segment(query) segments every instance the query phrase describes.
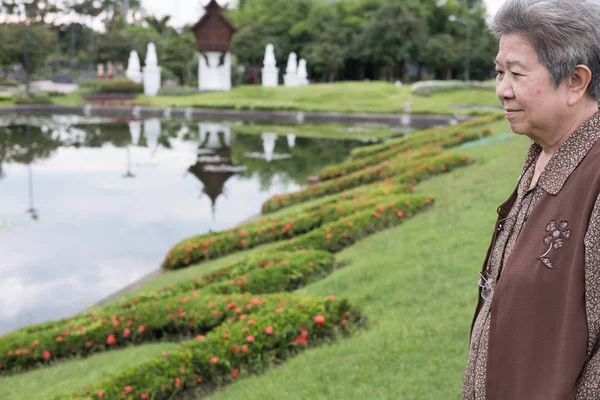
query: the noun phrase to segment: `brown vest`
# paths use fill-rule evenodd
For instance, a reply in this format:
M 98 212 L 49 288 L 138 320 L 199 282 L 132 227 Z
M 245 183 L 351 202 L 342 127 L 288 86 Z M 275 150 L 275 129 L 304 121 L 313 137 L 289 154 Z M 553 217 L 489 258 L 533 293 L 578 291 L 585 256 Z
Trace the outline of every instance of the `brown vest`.
M 586 361 L 588 338 L 585 302 L 585 250 L 584 239 L 593 209 L 600 192 L 600 141 L 596 143 L 570 176 L 558 194 L 554 195 L 544 192 L 532 211 L 503 269 L 495 289 L 492 303 L 487 366 L 486 400 L 566 400 L 575 398 L 577 379 Z M 516 191 L 498 210 L 499 220 L 506 217 L 516 198 Z M 481 305 L 481 299 L 476 312 L 476 317 Z M 490 255 L 489 250 L 484 267 Z

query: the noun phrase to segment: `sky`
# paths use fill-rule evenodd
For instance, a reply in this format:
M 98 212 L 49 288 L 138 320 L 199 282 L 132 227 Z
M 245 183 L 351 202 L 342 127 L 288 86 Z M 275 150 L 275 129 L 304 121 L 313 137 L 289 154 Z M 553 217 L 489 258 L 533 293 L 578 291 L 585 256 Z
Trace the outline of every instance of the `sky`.
M 178 27 L 187 24 L 194 23 L 198 21 L 203 12 L 202 4 L 207 4 L 209 0 L 172 0 L 168 1 L 162 0 L 142 0 L 142 4 L 149 13 L 158 16 L 171 15 L 171 21 L 174 26 Z M 504 0 L 484 0 L 490 14 L 495 13 Z M 232 4 L 237 0 L 217 0 L 220 5 L 224 6 L 228 3 Z

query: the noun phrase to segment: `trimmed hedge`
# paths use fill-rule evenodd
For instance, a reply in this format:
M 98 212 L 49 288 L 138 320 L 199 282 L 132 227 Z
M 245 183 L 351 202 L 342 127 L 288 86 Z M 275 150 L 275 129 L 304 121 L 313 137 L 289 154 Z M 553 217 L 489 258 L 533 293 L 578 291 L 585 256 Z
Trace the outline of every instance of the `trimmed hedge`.
M 252 255 L 234 264 L 220 268 L 214 272 L 202 274 L 194 279 L 184 281 L 151 291 L 143 292 L 127 297 L 116 303 L 114 307 L 122 309 L 136 307 L 141 303 L 161 299 L 208 288 L 211 293 L 231 293 L 234 289 L 242 293 L 271 293 L 279 291 L 292 291 L 332 271 L 334 267 L 334 256 L 327 252 L 316 250 L 311 250 L 304 252 L 292 252 L 278 251 Z M 297 271 L 296 276 L 288 271 Z
M 161 291 L 154 296 L 150 293 L 126 305 L 108 307 L 86 315 L 85 319 L 77 318 L 78 325 L 71 323 L 63 325 L 61 329 L 49 330 L 32 334 L 10 334 L 0 341 L 0 363 L 4 372 L 20 371 L 39 365 L 44 365 L 59 359 L 75 356 L 88 356 L 94 353 L 134 344 L 148 343 L 165 337 L 170 338 L 200 334 L 204 334 L 222 323 L 226 319 L 246 311 L 222 303 L 212 307 L 214 294 L 232 294 L 247 293 L 262 294 L 294 290 L 331 273 L 334 268 L 333 255 L 320 251 L 290 253 L 276 253 L 264 257 L 259 265 L 241 265 L 224 273 L 209 274 L 195 284 L 200 291 L 186 291 L 183 283 L 179 290 Z
M 400 224 L 406 219 L 433 205 L 434 201 L 431 197 L 416 195 L 405 195 L 400 197 L 384 199 L 372 210 L 362 211 L 353 215 L 325 225 L 320 228 L 280 245 L 277 250 L 289 251 L 303 249 L 321 249 L 330 252 L 338 252 L 371 234 Z
M 86 389 L 67 397 L 75 399 L 170 399 L 179 392 L 203 385 L 223 385 L 249 373 L 259 372 L 304 350 L 349 334 L 362 326 L 365 322 L 360 313 L 345 300 L 338 300 L 330 296 L 325 299 L 284 295 L 272 295 L 259 298 L 243 297 L 224 298 L 214 303 L 232 304 L 242 309 L 251 308 L 253 313 L 240 315 L 203 337 L 181 343 L 181 348 L 145 363 L 118 373 L 91 388 Z
M 320 180 L 324 181 L 336 178 L 386 161 L 402 153 L 409 154 L 409 157 L 422 158 L 418 156 L 428 154 L 428 150 L 421 150 L 417 152 L 412 151 L 416 148 L 421 148 L 425 146 L 438 146 L 444 149 L 455 147 L 467 142 L 473 141 L 483 137 L 489 136 L 492 131 L 488 128 L 477 131 L 466 131 L 460 130 L 438 135 L 432 134 L 427 136 L 405 137 L 403 142 L 399 142 L 390 149 L 376 153 L 376 154 L 353 161 L 345 163 L 328 166 L 322 169 L 318 174 Z
M 390 161 L 352 173 L 348 175 L 318 184 L 309 186 L 307 189 L 289 194 L 273 196 L 262 205 L 262 213 L 273 212 L 290 205 L 297 204 L 312 199 L 343 191 L 351 188 L 397 176 L 397 181 L 404 183 L 414 184 L 424 178 L 448 171 L 454 168 L 469 164 L 469 160 L 465 156 L 445 155 L 440 154 L 439 156 L 426 159 L 413 161 L 400 158 L 396 158 Z M 429 170 L 430 174 L 418 174 L 418 179 L 413 175 L 413 171 L 422 169 Z
M 356 148 L 351 151 L 351 158 L 355 160 L 366 157 L 372 156 L 380 152 L 393 149 L 397 145 L 402 145 L 407 139 L 414 140 L 432 135 L 443 135 L 448 133 L 484 125 L 503 119 L 503 115 L 491 115 L 480 117 L 454 125 L 433 128 L 416 132 L 408 138 L 403 137 L 372 145 Z
M 260 245 L 290 238 L 309 231 L 329 222 L 336 220 L 343 216 L 370 206 L 370 202 L 374 201 L 379 193 L 387 192 L 384 190 L 373 190 L 368 198 L 361 197 L 338 202 L 334 204 L 328 204 L 297 215 L 273 219 L 264 219 L 259 223 L 250 223 L 239 228 L 219 233 L 199 236 L 186 239 L 173 247 L 168 253 L 162 264 L 163 268 L 173 270 L 183 268 L 189 265 L 213 259 L 242 250 L 252 248 Z M 408 186 L 397 186 L 397 192 L 406 191 Z
M 116 80 L 103 81 L 96 89 L 98 93 L 133 93 L 140 94 L 144 92 L 143 84 L 139 84 L 129 80 L 130 79 L 114 79 Z

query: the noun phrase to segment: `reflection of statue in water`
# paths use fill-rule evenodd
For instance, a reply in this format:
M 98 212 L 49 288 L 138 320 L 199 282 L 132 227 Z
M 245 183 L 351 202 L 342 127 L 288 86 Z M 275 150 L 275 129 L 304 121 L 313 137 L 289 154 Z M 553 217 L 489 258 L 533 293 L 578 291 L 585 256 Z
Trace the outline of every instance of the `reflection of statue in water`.
M 208 196 L 211 202 L 212 215 L 214 221 L 217 198 L 226 191 L 224 187 L 230 177 L 236 175 L 245 169 L 245 167 L 233 165 L 231 158 L 231 131 L 229 127 L 219 124 L 199 123 L 199 144 L 197 162 L 187 170 L 203 183 L 203 194 Z
M 28 153 L 31 157 L 29 157 L 28 166 L 29 199 L 29 203 L 30 207 L 25 211 L 31 215 L 32 219 L 36 221 L 39 217 L 38 213 L 34 206 L 33 195 L 33 181 L 31 163 L 33 158 L 31 154 L 32 148 L 31 132 L 31 128 L 28 124 L 26 128 L 27 135 Z

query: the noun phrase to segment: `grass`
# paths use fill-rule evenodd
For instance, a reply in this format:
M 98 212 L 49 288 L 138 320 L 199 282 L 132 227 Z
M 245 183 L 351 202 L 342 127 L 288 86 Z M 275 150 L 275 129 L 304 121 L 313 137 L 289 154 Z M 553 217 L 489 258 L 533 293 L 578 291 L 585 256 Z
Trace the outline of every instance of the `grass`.
M 300 293 L 320 296 L 331 294 L 348 298 L 362 309 L 369 319 L 369 330 L 331 345 L 311 350 L 259 376 L 246 377 L 214 394 L 213 400 L 246 399 L 250 400 L 341 399 L 458 399 L 467 355 L 470 324 L 476 301 L 476 277 L 488 245 L 497 206 L 508 197 L 516 182 L 529 142 L 526 138 L 513 136 L 506 140 L 452 150 L 477 160 L 475 165 L 433 178 L 418 185 L 416 192 L 430 194 L 437 199 L 434 208 L 407 221 L 399 227 L 375 234 L 336 255 L 336 260 L 347 265 L 329 277 L 302 289 Z M 163 351 L 167 343 L 107 353 L 87 360 L 61 364 L 51 368 L 0 380 L 0 397 L 18 400 L 50 393 L 68 393 L 92 381 L 92 375 L 116 371 L 155 351 Z M 183 280 L 233 261 L 259 248 L 161 276 L 142 289 L 148 289 Z M 491 125 L 497 135 L 508 132 L 507 124 L 502 122 Z
M 272 88 L 264 88 L 259 85 L 244 85 L 236 87 L 228 92 L 203 93 L 183 96 L 160 96 L 150 97 L 139 95 L 135 103 L 153 106 L 172 107 L 190 107 L 240 109 L 308 111 L 315 112 L 370 113 L 403 113 L 406 101 L 411 102 L 411 112 L 417 114 L 476 114 L 480 112 L 458 107 L 458 105 L 475 106 L 499 106 L 498 101 L 493 90 L 473 89 L 460 90 L 437 93 L 428 97 L 416 96 L 412 94 L 409 86 L 397 87 L 389 82 L 340 82 L 331 84 L 327 83 L 318 83 L 305 87 L 288 88 L 284 87 Z M 82 93 L 76 92 L 68 95 L 53 97 L 53 103 L 61 105 L 83 105 Z M 1 103 L 7 105 L 11 103 Z
M 72 360 L 59 363 L 51 367 L 5 378 L 0 378 L 0 399 L 11 400 L 25 400 L 50 398 L 71 393 L 87 385 L 91 385 L 99 380 L 103 379 L 112 372 L 137 365 L 149 360 L 159 355 L 164 351 L 170 351 L 176 348 L 176 344 L 166 343 L 160 343 L 129 348 L 117 351 L 102 353 L 90 358 Z
M 444 92 L 427 97 L 413 96 L 409 86 L 398 87 L 388 82 L 342 82 L 330 84 L 312 84 L 307 87 L 288 88 L 284 87 L 272 88 L 264 88 L 258 85 L 239 86 L 229 92 L 211 93 L 183 96 L 138 97 L 139 102 L 159 106 L 184 107 L 236 107 L 240 108 L 297 110 L 321 112 L 368 113 L 393 113 L 404 112 L 404 103 L 410 100 L 412 113 L 431 114 L 446 114 L 469 113 L 469 111 L 455 108 L 454 105 L 499 105 L 493 90 L 474 89 Z

